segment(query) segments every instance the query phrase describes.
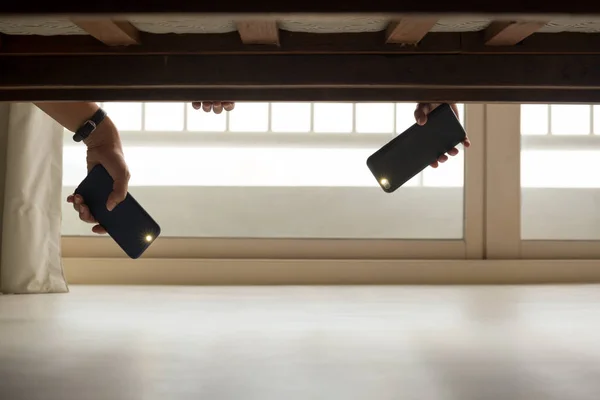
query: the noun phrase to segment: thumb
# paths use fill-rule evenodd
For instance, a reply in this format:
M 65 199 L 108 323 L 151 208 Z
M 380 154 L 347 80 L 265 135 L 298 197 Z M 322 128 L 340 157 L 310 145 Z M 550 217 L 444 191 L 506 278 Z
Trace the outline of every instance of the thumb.
M 128 179 L 119 178 L 114 180 L 113 186 L 113 190 L 110 194 L 108 198 L 106 206 L 109 211 L 111 211 L 120 203 L 126 198 L 128 190 Z

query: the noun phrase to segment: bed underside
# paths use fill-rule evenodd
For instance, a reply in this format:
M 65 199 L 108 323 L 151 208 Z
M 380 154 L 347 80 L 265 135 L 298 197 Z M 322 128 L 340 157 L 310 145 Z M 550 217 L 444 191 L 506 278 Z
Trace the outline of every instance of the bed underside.
M 600 102 L 600 15 L 586 15 L 507 18 L 484 16 L 386 16 L 334 14 L 273 16 L 172 14 L 104 16 L 92 15 L 57 16 L 3 15 L 0 8 L 0 101 L 87 100 L 110 101 L 139 101 L 143 100 L 184 101 L 202 99 L 246 101 L 439 101 L 488 102 L 492 101 L 589 103 Z
M 236 20 L 230 18 L 216 17 L 130 17 L 128 21 L 140 31 L 157 34 L 175 33 L 180 34 L 210 34 L 236 32 Z M 338 17 L 284 18 L 276 20 L 279 29 L 292 32 L 317 33 L 345 33 L 376 32 L 385 30 L 391 20 L 387 18 L 359 17 Z M 61 35 L 85 35 L 89 34 L 67 18 L 31 17 L 14 17 L 12 18 L 0 18 L 0 33 L 11 35 L 42 35 L 46 36 Z M 600 32 L 600 18 L 580 17 L 557 18 L 547 22 L 537 31 L 541 33 L 559 33 L 563 32 L 594 33 Z M 430 32 L 473 32 L 485 30 L 493 22 L 491 18 L 455 18 L 440 18 L 430 30 Z

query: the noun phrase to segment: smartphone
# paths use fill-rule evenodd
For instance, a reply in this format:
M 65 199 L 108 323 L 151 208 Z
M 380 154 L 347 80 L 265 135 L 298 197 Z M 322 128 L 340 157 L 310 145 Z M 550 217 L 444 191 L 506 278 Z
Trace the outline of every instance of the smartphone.
M 415 124 L 389 142 L 380 149 L 367 158 L 367 165 L 381 187 L 386 193 L 392 193 L 444 154 L 465 140 L 466 132 L 449 104 L 442 104 L 428 114 L 427 123 L 422 126 Z
M 82 196 L 91 213 L 101 226 L 105 228 L 107 232 L 130 258 L 135 259 L 139 258 L 156 239 L 161 233 L 160 227 L 135 199 L 128 193 L 124 201 L 118 204 L 112 211 L 108 211 L 106 205 L 109 195 L 113 189 L 113 179 L 102 165 L 95 165 L 87 176 L 76 189 L 74 193 Z

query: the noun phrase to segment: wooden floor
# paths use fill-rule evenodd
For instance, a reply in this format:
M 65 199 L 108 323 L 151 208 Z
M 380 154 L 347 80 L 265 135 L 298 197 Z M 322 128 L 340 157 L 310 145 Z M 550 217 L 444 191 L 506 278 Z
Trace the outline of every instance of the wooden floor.
M 224 399 L 261 400 L 354 399 L 477 400 L 600 399 L 600 286 L 523 287 L 254 287 L 250 288 L 182 287 L 74 287 L 67 295 L 0 296 L 0 399 L 13 400 L 102 400 Z

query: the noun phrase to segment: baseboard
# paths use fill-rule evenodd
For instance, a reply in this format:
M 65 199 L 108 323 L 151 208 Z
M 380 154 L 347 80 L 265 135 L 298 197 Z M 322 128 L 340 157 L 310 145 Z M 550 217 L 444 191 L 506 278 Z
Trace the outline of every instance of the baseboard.
M 64 258 L 65 275 L 70 284 L 145 285 L 327 285 L 372 284 L 523 284 L 600 283 L 600 260 L 277 260 L 239 259 L 147 259 L 133 260 L 118 258 Z

